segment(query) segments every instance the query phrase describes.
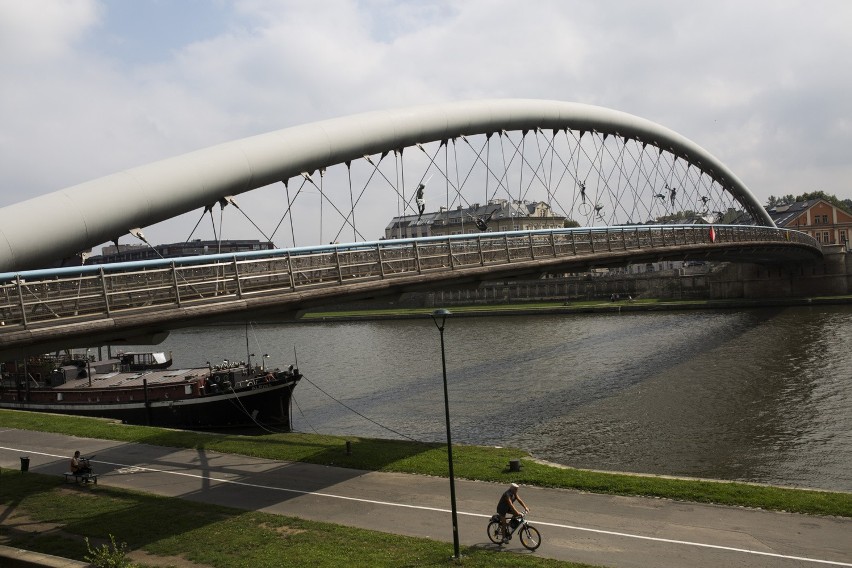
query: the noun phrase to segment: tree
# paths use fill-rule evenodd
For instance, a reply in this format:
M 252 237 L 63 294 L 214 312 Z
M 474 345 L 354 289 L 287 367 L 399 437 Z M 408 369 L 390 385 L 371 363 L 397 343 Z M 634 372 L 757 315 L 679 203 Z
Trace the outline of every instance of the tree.
M 771 208 L 773 207 L 780 206 L 789 205 L 796 202 L 797 200 L 791 193 L 785 196 L 781 196 L 777 197 L 773 195 L 770 195 L 767 202 L 767 207 Z

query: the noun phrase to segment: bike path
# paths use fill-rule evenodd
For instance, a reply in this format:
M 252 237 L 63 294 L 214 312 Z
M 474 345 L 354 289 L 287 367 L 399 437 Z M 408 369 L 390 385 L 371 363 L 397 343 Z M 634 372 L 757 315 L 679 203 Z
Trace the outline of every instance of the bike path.
M 405 474 L 373 472 L 256 458 L 198 450 L 188 450 L 0 428 L 0 468 L 20 469 L 20 456 L 29 456 L 31 472 L 62 475 L 75 448 L 85 455 L 96 455 L 92 462 L 101 484 L 149 492 L 161 495 L 443 541 L 448 542 L 448 555 L 453 553 L 448 479 Z M 542 545 L 534 554 L 524 550 L 516 537 L 503 549 L 505 553 L 528 554 L 618 568 L 663 568 L 737 566 L 747 567 L 852 566 L 852 519 L 820 517 L 645 498 L 588 494 L 575 491 L 521 486 L 521 496 L 532 509 L 528 519 L 542 534 Z M 487 539 L 485 527 L 506 484 L 455 480 L 460 544 L 500 550 Z

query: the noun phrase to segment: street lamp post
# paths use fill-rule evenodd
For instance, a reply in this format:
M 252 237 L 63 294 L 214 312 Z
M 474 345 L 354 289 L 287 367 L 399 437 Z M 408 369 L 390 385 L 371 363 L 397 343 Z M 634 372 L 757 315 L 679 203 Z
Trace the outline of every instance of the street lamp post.
M 453 531 L 454 553 L 454 558 L 458 560 L 460 557 L 457 512 L 454 477 L 452 447 L 447 382 L 446 364 L 444 338 L 444 327 L 447 316 L 452 313 L 446 309 L 437 309 L 431 315 L 434 322 L 440 333 L 441 352 L 443 379 L 447 443 L 450 487 L 451 509 Z

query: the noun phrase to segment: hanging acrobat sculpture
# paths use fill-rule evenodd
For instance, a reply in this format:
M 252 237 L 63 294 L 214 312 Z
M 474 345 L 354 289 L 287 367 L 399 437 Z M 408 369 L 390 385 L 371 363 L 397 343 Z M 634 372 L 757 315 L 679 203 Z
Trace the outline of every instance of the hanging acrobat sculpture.
M 670 187 L 666 182 L 665 187 L 669 192 L 670 194 L 669 196 L 672 207 L 674 207 L 675 203 L 676 196 L 677 190 L 676 188 Z
M 474 222 L 478 229 L 482 232 L 488 231 L 488 223 L 492 218 L 498 209 L 494 209 L 487 217 L 477 217 L 469 213 L 467 214 Z
M 418 222 L 425 210 L 425 201 L 424 196 L 425 184 L 420 183 L 416 190 L 416 201 L 418 209 Z
M 418 222 L 422 216 L 425 211 L 425 201 L 424 194 L 425 188 L 433 176 L 431 176 L 424 182 L 419 183 L 415 191 L 416 191 L 415 200 L 417 205 L 418 211 Z

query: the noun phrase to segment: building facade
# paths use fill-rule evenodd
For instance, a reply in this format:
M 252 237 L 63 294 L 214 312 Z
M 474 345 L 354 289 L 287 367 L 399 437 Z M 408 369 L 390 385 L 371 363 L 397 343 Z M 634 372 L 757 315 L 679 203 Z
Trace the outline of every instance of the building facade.
M 566 218 L 555 214 L 547 203 L 541 202 L 513 201 L 502 199 L 493 199 L 485 205 L 474 204 L 468 207 L 459 206 L 454 209 L 441 208 L 436 212 L 425 212 L 421 215 L 409 215 L 394 217 L 385 230 L 384 239 L 411 238 L 474 233 L 483 231 L 492 232 L 561 228 L 565 226 Z
M 198 239 L 191 241 L 159 245 L 153 247 L 143 244 L 124 244 L 104 246 L 101 251 L 101 255 L 91 256 L 86 259 L 86 264 L 100 264 L 192 256 L 225 253 L 231 253 L 261 250 L 271 250 L 275 248 L 274 243 L 255 240 L 239 240 L 205 241 Z
M 849 240 L 852 235 L 852 214 L 822 199 L 815 199 L 807 201 L 773 207 L 766 209 L 777 226 L 781 228 L 794 229 L 810 235 L 823 244 L 839 244 L 849 251 Z

